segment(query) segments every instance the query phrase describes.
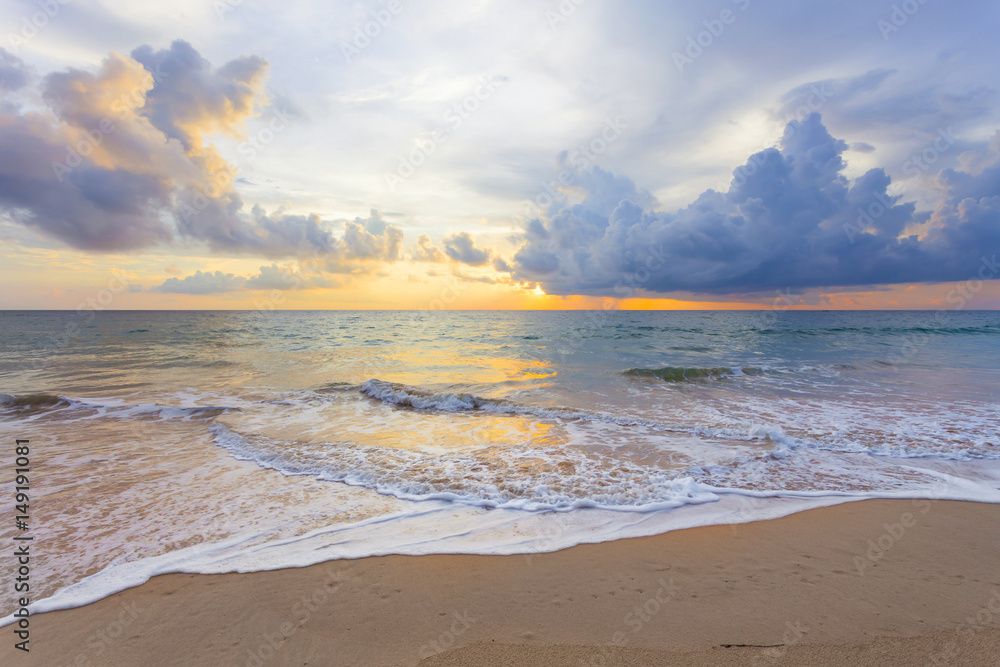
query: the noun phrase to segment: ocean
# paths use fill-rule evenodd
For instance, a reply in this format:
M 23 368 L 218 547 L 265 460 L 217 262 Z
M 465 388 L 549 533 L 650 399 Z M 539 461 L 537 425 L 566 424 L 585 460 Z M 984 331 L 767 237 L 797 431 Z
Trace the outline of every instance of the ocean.
M 592 311 L 414 312 L 87 312 L 0 312 L 0 430 L 6 443 L 2 497 L 14 499 L 14 439 L 30 439 L 33 612 L 83 605 L 167 572 L 247 572 L 374 555 L 445 553 L 528 554 L 699 525 L 735 524 L 868 497 L 1000 501 L 1000 312 L 678 312 Z M 8 542 L 17 533 L 10 508 L 0 534 Z M 1 560 L 5 580 L 13 580 L 14 559 Z

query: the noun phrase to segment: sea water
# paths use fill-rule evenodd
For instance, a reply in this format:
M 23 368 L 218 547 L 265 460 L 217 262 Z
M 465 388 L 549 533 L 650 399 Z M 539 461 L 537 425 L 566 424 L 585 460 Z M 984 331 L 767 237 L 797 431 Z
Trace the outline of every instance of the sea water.
M 165 572 L 245 572 L 372 555 L 445 553 L 526 554 L 698 525 L 746 522 L 838 502 L 877 497 L 1000 501 L 1000 312 L 719 312 L 523 311 L 509 312 L 0 312 L 0 432 L 12 453 L 15 439 L 30 439 L 33 611 L 86 604 Z M 0 493 L 13 499 L 13 454 Z M 18 533 L 11 515 L 0 530 L 3 541 Z M 10 575 L 13 559 L 2 559 L 0 567 Z

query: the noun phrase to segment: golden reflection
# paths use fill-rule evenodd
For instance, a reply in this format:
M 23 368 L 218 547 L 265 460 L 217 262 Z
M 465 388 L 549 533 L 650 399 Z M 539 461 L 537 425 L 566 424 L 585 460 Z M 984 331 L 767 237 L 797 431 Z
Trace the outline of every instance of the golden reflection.
M 422 369 L 396 373 L 377 379 L 423 387 L 439 382 L 438 377 L 453 377 L 455 368 L 462 369 L 463 383 L 472 385 L 479 384 L 495 385 L 528 382 L 532 383 L 557 376 L 557 372 L 550 361 L 534 359 L 519 359 L 482 355 L 482 349 L 473 348 L 465 351 L 438 349 L 409 349 L 396 349 L 394 356 L 403 368 Z M 548 384 L 532 384 L 540 387 Z M 434 372 L 440 368 L 440 375 Z
M 220 416 L 217 420 L 235 432 L 276 442 L 294 442 L 296 451 L 306 459 L 320 461 L 329 454 L 329 447 L 380 447 L 390 451 L 397 450 L 435 454 L 440 453 L 513 447 L 548 448 L 565 446 L 573 439 L 563 422 L 526 415 L 496 413 L 485 410 L 442 414 L 402 407 L 390 407 L 374 401 L 321 402 L 300 407 L 284 406 L 279 420 L 274 418 L 273 405 L 262 405 L 258 411 L 249 409 Z

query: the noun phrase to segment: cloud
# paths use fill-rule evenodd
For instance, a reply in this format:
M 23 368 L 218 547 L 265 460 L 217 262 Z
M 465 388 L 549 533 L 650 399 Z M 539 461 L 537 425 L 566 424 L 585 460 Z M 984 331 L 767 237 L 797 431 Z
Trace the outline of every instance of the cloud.
M 252 290 L 290 290 L 324 288 L 334 288 L 341 287 L 342 283 L 320 275 L 307 276 L 289 266 L 281 267 L 273 264 L 269 266 L 261 266 L 259 275 L 246 279 L 245 288 Z
M 493 258 L 492 264 L 494 269 L 500 272 L 505 272 L 510 273 L 514 271 L 513 267 L 506 261 L 501 257 L 497 256 Z
M 170 203 L 169 188 L 155 175 L 105 168 L 88 161 L 60 180 L 49 165 L 62 163 L 68 150 L 32 133 L 38 123 L 27 119 L 13 119 L 0 117 L 0 150 L 5 156 L 0 163 L 0 207 L 10 213 L 13 219 L 82 250 L 131 250 L 171 240 L 173 234 L 161 218 L 150 214 L 151 210 L 167 208 Z
M 386 222 L 375 209 L 371 209 L 369 219 L 355 218 L 354 222 L 346 223 L 343 237 L 335 249 L 347 259 L 393 261 L 400 259 L 401 255 L 403 236 L 402 230 L 395 226 Z
M 489 284 L 494 285 L 504 282 L 488 276 L 475 276 L 464 274 L 459 271 L 453 271 L 451 275 L 461 282 Z
M 273 264 L 269 266 L 262 266 L 256 276 L 239 276 L 232 273 L 197 271 L 193 274 L 184 278 L 170 278 L 151 290 L 157 292 L 196 295 L 204 295 L 237 292 L 247 290 L 280 290 L 284 291 L 323 288 L 338 288 L 344 286 L 340 281 L 332 280 L 320 274 L 308 275 L 292 266 L 280 266 Z
M 169 48 L 156 51 L 147 44 L 132 50 L 131 57 L 155 77 L 156 84 L 146 97 L 141 113 L 168 138 L 180 140 L 187 151 L 202 151 L 205 134 L 222 131 L 236 137 L 242 134 L 244 121 L 254 114 L 255 106 L 263 104 L 262 86 L 268 66 L 267 61 L 258 56 L 244 56 L 233 60 L 216 69 L 189 44 L 182 40 L 175 40 Z
M 411 257 L 413 261 L 420 262 L 443 263 L 447 261 L 447 257 L 439 248 L 432 244 L 431 240 L 427 234 L 421 234 L 417 240 L 417 245 L 411 253 Z
M 204 295 L 237 291 L 244 288 L 247 279 L 230 273 L 225 274 L 220 271 L 210 272 L 203 272 L 199 270 L 194 274 L 179 280 L 177 277 L 167 279 L 164 283 L 152 290 L 167 293 L 197 295 Z
M 222 162 L 213 149 L 194 145 L 188 151 L 176 138 L 165 135 L 145 113 L 146 99 L 158 85 L 150 72 L 134 59 L 112 53 L 95 73 L 72 68 L 46 76 L 40 92 L 52 115 L 34 114 L 5 115 L 0 120 L 0 150 L 11 157 L 0 166 L 0 204 L 17 220 L 77 248 L 88 250 L 134 250 L 170 241 L 175 236 L 169 222 L 176 197 L 184 190 L 207 182 L 212 169 Z
M 867 94 L 877 91 L 887 79 L 896 74 L 897 70 L 879 68 L 858 76 L 839 79 L 825 79 L 801 85 L 785 93 L 780 99 L 782 105 L 778 112 L 778 116 L 786 121 L 803 118 L 811 112 L 820 109 L 832 100 L 836 105 L 847 105 L 859 98 L 864 99 Z
M 846 143 L 831 136 L 816 113 L 787 125 L 780 147 L 758 152 L 736 171 L 727 193 L 708 190 L 687 207 L 674 212 L 659 212 L 646 201 L 637 202 L 624 195 L 634 189 L 631 182 L 595 167 L 579 179 L 598 187 L 587 191 L 581 204 L 567 205 L 524 226 L 523 244 L 514 257 L 514 279 L 540 282 L 549 294 L 632 295 L 637 290 L 660 293 L 747 294 L 773 290 L 963 280 L 976 277 L 986 250 L 1000 248 L 1000 154 L 993 150 L 992 165 L 975 175 L 946 168 L 937 179 L 943 204 L 931 214 L 887 193 L 891 180 L 882 169 L 873 169 L 851 182 L 844 176 Z
M 28 83 L 30 77 L 30 73 L 25 64 L 21 59 L 0 47 L 0 92 L 10 92 L 20 89 Z
M 399 228 L 386 223 L 374 210 L 370 219 L 347 223 L 342 237 L 333 236 L 334 223 L 322 221 L 317 215 L 270 214 L 255 205 L 248 213 L 234 186 L 237 172 L 205 137 L 217 133 L 240 137 L 245 123 L 267 102 L 262 89 L 268 63 L 257 56 L 241 57 L 215 68 L 185 41 L 178 40 L 159 52 L 146 45 L 125 56 L 112 52 L 95 73 L 73 68 L 48 75 L 42 82 L 41 95 L 51 114 L 0 112 L 0 208 L 17 221 L 76 248 L 91 251 L 136 251 L 181 240 L 200 241 L 216 252 L 276 258 L 324 255 L 346 272 L 356 271 L 358 262 L 398 260 L 404 236 Z M 21 62 L 4 52 L 0 56 L 0 74 L 5 85 L 24 85 Z
M 474 266 L 483 266 L 491 260 L 491 250 L 484 248 L 476 248 L 474 238 L 467 232 L 461 232 L 447 237 L 444 241 L 444 253 L 454 261 Z

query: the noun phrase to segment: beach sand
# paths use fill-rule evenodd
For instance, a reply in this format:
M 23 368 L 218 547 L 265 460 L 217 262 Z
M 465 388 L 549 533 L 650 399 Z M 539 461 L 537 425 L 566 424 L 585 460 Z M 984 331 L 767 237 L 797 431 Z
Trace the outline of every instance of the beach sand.
M 575 547 L 560 552 L 530 556 L 392 556 L 330 562 L 307 568 L 244 574 L 210 575 L 167 574 L 86 607 L 31 616 L 30 657 L 13 649 L 12 627 L 3 628 L 0 664 L 77 665 L 563 665 L 1000 665 L 1000 506 L 952 501 L 868 500 L 808 511 L 772 521 L 681 530 L 657 536 Z

